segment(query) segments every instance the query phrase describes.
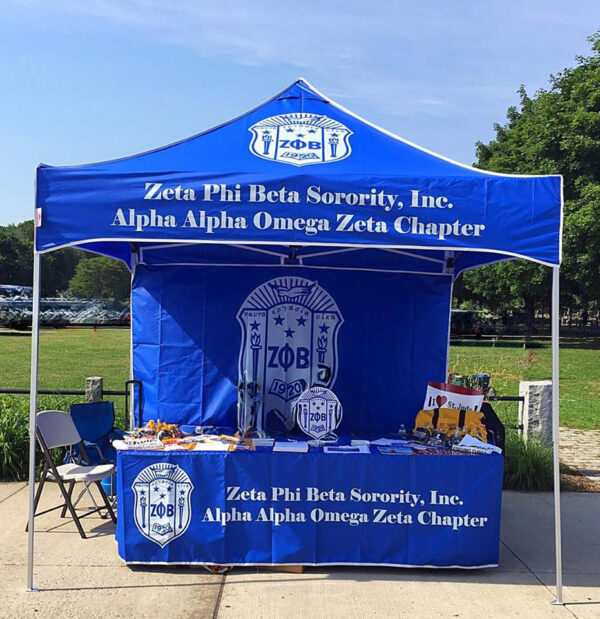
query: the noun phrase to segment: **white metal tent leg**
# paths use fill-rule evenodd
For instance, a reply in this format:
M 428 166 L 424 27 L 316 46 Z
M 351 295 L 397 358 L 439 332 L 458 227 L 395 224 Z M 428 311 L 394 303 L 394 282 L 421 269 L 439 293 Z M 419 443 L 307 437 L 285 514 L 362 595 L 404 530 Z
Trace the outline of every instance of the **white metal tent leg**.
M 553 267 L 552 286 L 552 408 L 553 432 L 553 453 L 554 487 L 555 535 L 556 581 L 556 598 L 552 604 L 563 604 L 562 589 L 562 559 L 561 536 L 561 515 L 560 482 L 559 441 L 559 340 L 560 318 L 559 291 L 559 266 Z
M 40 254 L 34 251 L 33 262 L 33 298 L 32 321 L 31 348 L 30 402 L 30 416 L 29 473 L 29 511 L 27 588 L 30 592 L 35 590 L 33 583 L 34 557 L 34 510 L 36 457 L 36 425 L 38 377 L 39 329 L 40 273 Z

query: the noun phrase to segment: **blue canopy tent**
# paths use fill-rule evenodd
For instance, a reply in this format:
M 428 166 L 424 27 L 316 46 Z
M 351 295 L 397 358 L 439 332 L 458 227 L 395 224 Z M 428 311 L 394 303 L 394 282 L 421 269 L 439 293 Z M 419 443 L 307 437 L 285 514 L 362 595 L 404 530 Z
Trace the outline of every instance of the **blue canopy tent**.
M 312 378 L 309 356 L 327 363 L 330 382 L 345 404 L 347 430 L 387 431 L 412 418 L 422 402 L 426 380 L 443 380 L 446 375 L 452 283 L 462 271 L 501 260 L 523 258 L 553 267 L 553 399 L 557 576 L 557 600 L 561 601 L 560 518 L 558 463 L 558 289 L 562 223 L 562 177 L 494 174 L 454 162 L 408 142 L 354 115 L 300 79 L 259 107 L 223 125 L 162 148 L 116 161 L 70 167 L 39 166 L 37 171 L 33 341 L 32 347 L 30 491 L 34 491 L 40 255 L 69 245 L 122 260 L 132 271 L 132 373 L 145 384 L 144 417 L 157 413 L 176 423 L 235 425 L 236 383 L 247 362 L 272 379 L 273 390 L 264 406 L 274 413 L 264 423 L 284 423 L 294 385 L 285 379 L 290 366 Z M 310 333 L 302 313 L 291 326 L 264 309 L 286 304 L 311 314 Z M 30 525 L 29 589 L 33 587 L 33 529 Z M 266 346 L 279 326 L 282 346 Z

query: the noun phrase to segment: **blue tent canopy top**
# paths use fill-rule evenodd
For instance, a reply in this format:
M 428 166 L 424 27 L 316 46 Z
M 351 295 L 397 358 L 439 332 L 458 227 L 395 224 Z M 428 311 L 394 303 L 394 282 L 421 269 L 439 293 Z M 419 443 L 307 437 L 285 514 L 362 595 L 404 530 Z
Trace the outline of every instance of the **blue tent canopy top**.
M 274 260 L 301 260 L 315 265 L 400 270 L 439 272 L 449 269 L 455 276 L 463 270 L 494 261 L 520 257 L 552 266 L 561 263 L 562 181 L 561 176 L 514 176 L 487 172 L 457 163 L 414 145 L 363 120 L 318 92 L 302 78 L 264 104 L 229 122 L 172 145 L 124 159 L 73 167 L 38 166 L 37 175 L 36 251 L 45 252 L 65 246 L 76 246 L 125 261 L 130 266 L 140 259 L 140 252 L 149 260 L 169 260 L 167 248 L 156 249 L 156 244 L 211 244 L 186 250 L 192 260 L 236 262 L 250 253 Z M 352 247 L 355 251 L 329 251 Z

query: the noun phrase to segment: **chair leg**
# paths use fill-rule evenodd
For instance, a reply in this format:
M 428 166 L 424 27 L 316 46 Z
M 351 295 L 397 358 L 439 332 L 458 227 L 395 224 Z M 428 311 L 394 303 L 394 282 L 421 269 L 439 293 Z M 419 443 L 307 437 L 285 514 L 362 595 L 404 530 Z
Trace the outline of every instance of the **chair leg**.
M 101 484 L 101 482 L 97 481 L 96 484 L 104 502 L 107 508 L 109 514 L 113 522 L 116 523 L 116 517 L 113 510 L 109 500 Z
M 72 500 L 72 494 L 75 484 L 74 480 L 69 482 L 69 487 L 68 492 L 69 500 Z M 67 505 L 65 502 L 65 504 L 61 511 L 61 518 L 65 518 L 67 509 Z
M 81 499 L 82 499 L 87 492 L 93 504 L 95 509 L 98 510 L 99 508 L 98 504 L 97 504 L 93 495 L 90 490 L 90 483 L 86 482 L 83 482 L 84 486 L 77 497 L 73 503 L 73 507 L 76 508 Z
M 91 484 L 89 483 L 85 483 L 85 488 L 87 492 L 87 493 L 92 501 L 93 504 L 96 509 L 99 509 L 99 507 L 90 489 Z
M 34 500 L 34 518 L 37 511 L 37 509 L 41 496 L 42 491 L 46 480 L 46 469 L 44 468 L 39 481 Z M 28 529 L 29 522 L 27 522 L 25 530 L 27 533 Z
M 77 528 L 80 535 L 83 539 L 87 539 L 85 533 L 82 527 L 78 516 L 72 504 L 71 499 L 68 492 L 65 487 L 65 486 L 61 478 L 57 477 L 57 482 L 60 488 L 61 492 Z
M 83 487 L 74 501 L 72 501 L 74 509 L 78 507 L 77 506 L 80 501 L 83 497 L 88 489 L 86 484 L 84 481 Z

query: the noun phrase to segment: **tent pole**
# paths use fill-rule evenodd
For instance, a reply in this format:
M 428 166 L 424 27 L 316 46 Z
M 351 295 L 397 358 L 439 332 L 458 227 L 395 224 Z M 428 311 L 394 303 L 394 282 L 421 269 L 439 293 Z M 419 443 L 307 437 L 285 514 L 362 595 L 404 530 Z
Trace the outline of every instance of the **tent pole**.
M 555 533 L 556 584 L 556 598 L 551 604 L 563 605 L 562 588 L 562 558 L 561 535 L 561 512 L 560 489 L 559 433 L 559 338 L 560 320 L 559 287 L 559 266 L 552 267 L 553 272 L 552 281 L 552 325 L 551 329 L 552 335 L 552 416 L 553 438 L 553 459 L 554 493 Z
M 31 345 L 30 403 L 29 438 L 29 505 L 27 587 L 27 591 L 37 591 L 33 583 L 34 559 L 34 511 L 36 456 L 36 424 L 38 381 L 39 330 L 40 281 L 41 283 L 40 268 L 41 255 L 34 250 L 33 263 L 33 299 Z

